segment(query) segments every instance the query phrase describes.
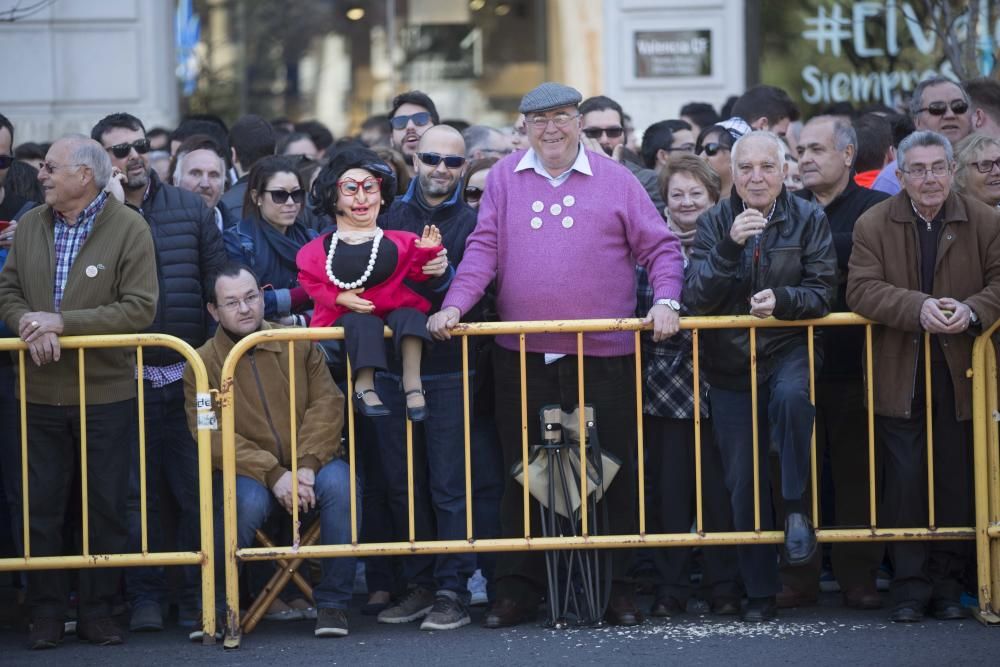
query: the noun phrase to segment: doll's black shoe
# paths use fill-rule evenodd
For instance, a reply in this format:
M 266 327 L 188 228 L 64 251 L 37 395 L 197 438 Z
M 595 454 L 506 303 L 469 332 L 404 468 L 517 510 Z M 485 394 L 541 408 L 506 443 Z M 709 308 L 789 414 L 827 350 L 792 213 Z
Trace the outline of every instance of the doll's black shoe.
M 430 414 L 425 401 L 425 405 L 416 407 L 407 406 L 406 411 L 408 419 L 413 422 L 418 422 L 426 420 Z M 405 395 L 424 395 L 425 392 L 421 389 L 406 391 Z
M 368 389 L 354 394 L 354 406 L 357 411 L 364 416 L 369 418 L 389 416 L 391 414 L 391 410 L 383 404 L 375 405 L 369 405 L 364 400 L 364 395 L 370 393 L 377 395 L 374 390 Z

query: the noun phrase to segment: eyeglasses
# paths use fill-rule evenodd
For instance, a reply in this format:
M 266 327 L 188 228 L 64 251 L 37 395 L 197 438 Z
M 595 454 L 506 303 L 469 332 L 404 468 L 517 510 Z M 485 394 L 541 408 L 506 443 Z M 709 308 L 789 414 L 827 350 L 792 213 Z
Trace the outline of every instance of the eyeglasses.
M 610 139 L 620 138 L 624 132 L 624 128 L 620 127 L 610 127 L 608 128 L 586 128 L 582 130 L 586 137 L 593 139 L 599 139 L 602 135 L 606 135 Z
M 435 167 L 443 161 L 446 167 L 450 169 L 455 169 L 459 168 L 465 164 L 466 160 L 465 156 L 451 155 L 443 156 L 437 153 L 429 152 L 417 153 L 418 158 L 426 165 Z
M 340 193 L 345 196 L 355 196 L 361 189 L 367 194 L 380 193 L 381 187 L 382 179 L 376 177 L 370 176 L 360 181 L 349 178 L 342 179 L 337 183 Z
M 142 138 L 130 143 L 123 143 L 110 146 L 105 149 L 109 151 L 117 158 L 120 159 L 126 158 L 130 153 L 133 147 L 138 154 L 147 154 L 150 150 L 150 144 L 147 138 Z
M 14 160 L 14 157 L 11 155 L 0 155 L 0 169 L 6 169 L 10 167 Z
M 39 168 L 39 172 L 46 172 L 50 174 L 54 174 L 58 169 L 65 167 L 72 167 L 87 166 L 82 164 L 78 163 L 65 164 L 65 165 L 54 164 L 50 162 L 43 162 Z
M 548 118 L 544 116 L 534 116 L 530 118 L 526 118 L 526 125 L 530 125 L 537 131 L 544 131 L 548 126 L 551 121 L 557 128 L 564 128 L 573 120 L 579 117 L 579 114 L 572 114 L 560 113 Z
M 935 163 L 928 169 L 921 165 L 908 170 L 904 169 L 899 170 L 916 180 L 922 180 L 926 178 L 928 174 L 932 173 L 935 177 L 940 177 L 944 176 L 950 172 L 950 166 L 946 163 Z
M 398 130 L 403 130 L 411 119 L 415 126 L 422 127 L 428 124 L 431 119 L 429 112 L 419 112 L 409 115 L 398 115 L 393 117 L 390 121 L 393 129 Z
M 695 144 L 691 143 L 687 143 L 679 146 L 673 147 L 669 147 L 664 149 L 667 153 L 678 152 L 688 153 L 693 154 L 695 153 Z
M 254 292 L 241 299 L 235 299 L 227 301 L 219 305 L 219 307 L 229 312 L 237 312 L 240 308 L 241 305 L 245 305 L 248 310 L 252 310 L 259 304 L 261 296 L 259 292 Z
M 305 201 L 305 191 L 301 189 L 297 189 L 293 191 L 275 189 L 273 190 L 265 190 L 265 192 L 269 193 L 274 204 L 281 205 L 285 204 L 290 198 L 294 204 L 299 205 Z
M 969 104 L 963 100 L 953 100 L 949 103 L 942 101 L 931 102 L 927 107 L 919 109 L 918 113 L 925 111 L 935 116 L 943 116 L 947 111 L 949 106 L 956 115 L 961 115 L 967 112 L 969 108 Z
M 483 195 L 484 191 L 483 189 L 475 186 L 467 186 L 464 191 L 464 198 L 467 203 L 476 203 L 480 201 Z
M 986 174 L 991 172 L 995 166 L 1000 168 L 1000 158 L 993 160 L 983 160 L 975 162 L 968 162 L 970 166 L 975 166 L 980 173 Z
M 694 151 L 696 155 L 700 155 L 703 153 L 709 157 L 713 157 L 721 151 L 726 150 L 726 151 L 731 150 L 729 147 L 717 142 L 712 142 L 696 147 Z

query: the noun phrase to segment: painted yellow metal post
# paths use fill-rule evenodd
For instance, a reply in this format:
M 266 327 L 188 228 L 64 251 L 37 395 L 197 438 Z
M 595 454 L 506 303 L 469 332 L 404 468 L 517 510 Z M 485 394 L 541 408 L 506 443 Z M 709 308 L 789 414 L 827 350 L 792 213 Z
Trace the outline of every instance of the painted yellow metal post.
M 752 442 L 754 513 L 754 531 L 758 533 L 761 529 L 759 462 L 758 394 L 757 377 L 757 362 L 756 329 L 752 326 L 749 330 L 750 356 L 752 429 Z
M 634 333 L 635 359 L 636 422 L 637 426 L 637 453 L 638 475 L 638 502 L 639 534 L 644 536 L 646 532 L 645 489 L 645 464 L 644 447 L 642 373 L 641 338 L 641 332 L 637 329 Z
M 694 411 L 694 446 L 696 510 L 696 533 L 704 535 L 703 514 L 703 490 L 701 446 L 701 413 L 699 343 L 699 330 L 695 328 L 692 332 L 693 389 Z
M 144 393 L 144 375 L 143 348 L 140 344 L 136 349 L 136 368 L 138 420 L 139 474 L 140 496 L 140 519 L 141 541 L 141 553 L 148 554 L 148 510 L 146 460 L 146 439 Z
M 466 528 L 467 537 L 468 541 L 473 541 L 473 504 L 471 458 L 471 410 L 469 381 L 468 336 L 461 336 L 462 360 L 462 379 L 463 413 L 464 450 L 465 476 Z
M 78 376 L 79 394 L 80 428 L 81 509 L 82 517 L 81 523 L 82 541 L 82 554 L 86 556 L 90 555 L 89 540 L 89 505 L 88 482 L 87 430 L 86 394 L 85 371 L 85 350 L 81 346 L 78 350 Z

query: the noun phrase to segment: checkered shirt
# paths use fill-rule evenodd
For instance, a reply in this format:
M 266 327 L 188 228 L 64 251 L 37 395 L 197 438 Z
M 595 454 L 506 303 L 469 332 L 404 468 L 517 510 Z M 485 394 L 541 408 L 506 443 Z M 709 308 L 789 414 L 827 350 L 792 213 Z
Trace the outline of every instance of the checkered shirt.
M 73 225 L 68 224 L 65 217 L 59 211 L 54 211 L 54 237 L 55 263 L 54 295 L 54 311 L 60 312 L 63 295 L 70 270 L 79 252 L 93 227 L 94 221 L 103 208 L 108 198 L 107 192 L 101 192 L 96 198 L 81 211 Z
M 681 419 L 694 419 L 694 398 L 693 387 L 694 369 L 692 357 L 692 336 L 690 331 L 683 330 L 674 336 L 658 343 L 654 343 L 650 332 L 643 332 L 641 336 L 641 346 L 643 369 L 643 413 L 652 416 Z M 637 285 L 637 316 L 644 318 L 656 299 L 646 271 L 637 265 L 636 269 Z M 708 386 L 702 376 L 700 380 L 701 398 L 701 417 L 709 417 Z

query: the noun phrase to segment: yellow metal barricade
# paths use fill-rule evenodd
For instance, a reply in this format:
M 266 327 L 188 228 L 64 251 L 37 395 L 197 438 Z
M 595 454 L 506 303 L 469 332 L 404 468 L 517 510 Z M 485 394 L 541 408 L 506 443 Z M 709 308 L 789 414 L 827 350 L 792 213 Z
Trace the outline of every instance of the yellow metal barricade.
M 997 353 L 993 338 L 1000 325 L 999 321 L 977 338 L 973 350 L 973 422 L 975 446 L 974 453 L 977 570 L 979 608 L 976 617 L 983 623 L 1000 624 L 1000 602 L 997 598 L 1000 587 L 1000 455 L 998 429 L 1000 410 L 998 395 Z
M 199 551 L 185 552 L 149 552 L 148 544 L 143 367 L 143 349 L 149 347 L 167 348 L 179 353 L 194 370 L 198 395 L 208 396 L 209 390 L 206 369 L 193 347 L 178 338 L 160 334 L 62 336 L 58 341 L 63 355 L 75 349 L 78 362 L 81 430 L 80 437 L 80 469 L 82 520 L 82 554 L 76 555 L 38 557 L 31 554 L 28 458 L 32 452 L 27 423 L 25 363 L 32 363 L 25 344 L 17 338 L 0 338 L 0 353 L 17 352 L 22 502 L 23 558 L 0 558 L 0 571 L 7 571 L 179 565 L 198 565 L 201 569 L 202 593 L 204 635 L 203 644 L 215 643 L 215 614 L 210 612 L 215 608 L 215 585 L 211 450 L 210 436 L 207 430 L 199 430 L 197 437 L 201 547 Z M 91 553 L 89 542 L 89 527 L 86 413 L 86 350 L 108 348 L 136 348 L 140 490 L 141 552 L 122 554 Z
M 864 528 L 823 528 L 819 522 L 815 426 L 811 451 L 811 513 L 819 542 L 870 542 L 979 539 L 980 610 L 989 610 L 991 584 L 1000 587 L 1000 557 L 990 560 L 987 548 L 990 542 L 995 556 L 1000 549 L 1000 500 L 996 421 L 985 430 L 983 418 L 976 421 L 976 525 L 938 527 L 935 522 L 933 451 L 930 409 L 927 413 L 928 526 L 881 527 L 877 516 L 875 422 L 872 369 L 872 328 L 877 324 L 850 313 L 837 313 L 817 320 L 787 321 L 740 316 L 681 318 L 681 328 L 692 331 L 694 374 L 694 400 L 696 517 L 694 533 L 648 534 L 644 496 L 645 464 L 643 460 L 641 330 L 650 328 L 638 319 L 590 320 L 459 324 L 451 333 L 461 339 L 465 438 L 466 538 L 451 540 L 416 540 L 414 517 L 412 424 L 407 420 L 406 432 L 409 522 L 406 541 L 386 543 L 360 543 L 357 532 L 355 424 L 350 377 L 347 394 L 347 451 L 351 466 L 350 485 L 351 544 L 236 548 L 234 392 L 233 380 L 237 364 L 246 352 L 263 341 L 293 341 L 343 338 L 341 328 L 281 329 L 258 332 L 237 342 L 221 369 L 220 393 L 223 464 L 227 625 L 226 648 L 240 646 L 237 565 L 243 561 L 349 556 L 375 556 L 466 552 L 539 551 L 555 549 L 776 544 L 784 541 L 782 530 L 762 530 L 757 439 L 757 384 L 751 381 L 754 452 L 754 531 L 706 533 L 703 524 L 699 357 L 700 331 L 719 329 L 750 329 L 750 378 L 757 379 L 757 330 L 767 328 L 805 328 L 810 356 L 810 397 L 815 405 L 814 336 L 817 328 L 859 326 L 865 328 L 868 437 L 869 522 Z M 638 488 L 638 533 L 630 535 L 588 535 L 587 502 L 581 503 L 582 534 L 570 537 L 532 537 L 529 475 L 523 475 L 524 536 L 473 540 L 470 435 L 469 336 L 518 335 L 521 373 L 521 460 L 526 468 L 529 456 L 525 336 L 550 333 L 577 334 L 579 405 L 586 404 L 583 376 L 584 334 L 598 332 L 635 332 Z M 294 420 L 291 454 L 293 498 L 297 498 Z M 580 497 L 587 496 L 587 466 L 580 466 Z M 977 415 L 985 409 L 984 372 L 974 374 L 984 402 Z M 996 362 L 992 355 L 992 404 L 996 410 Z M 298 507 L 292 512 L 293 543 L 298 544 Z M 994 492 L 987 494 L 985 469 L 980 461 L 990 460 L 989 481 Z M 585 460 L 586 429 L 580 424 L 581 460 Z M 925 385 L 929 388 L 931 365 L 926 363 Z M 294 388 L 294 369 L 289 368 L 289 381 Z M 986 430 L 992 445 L 987 453 Z

